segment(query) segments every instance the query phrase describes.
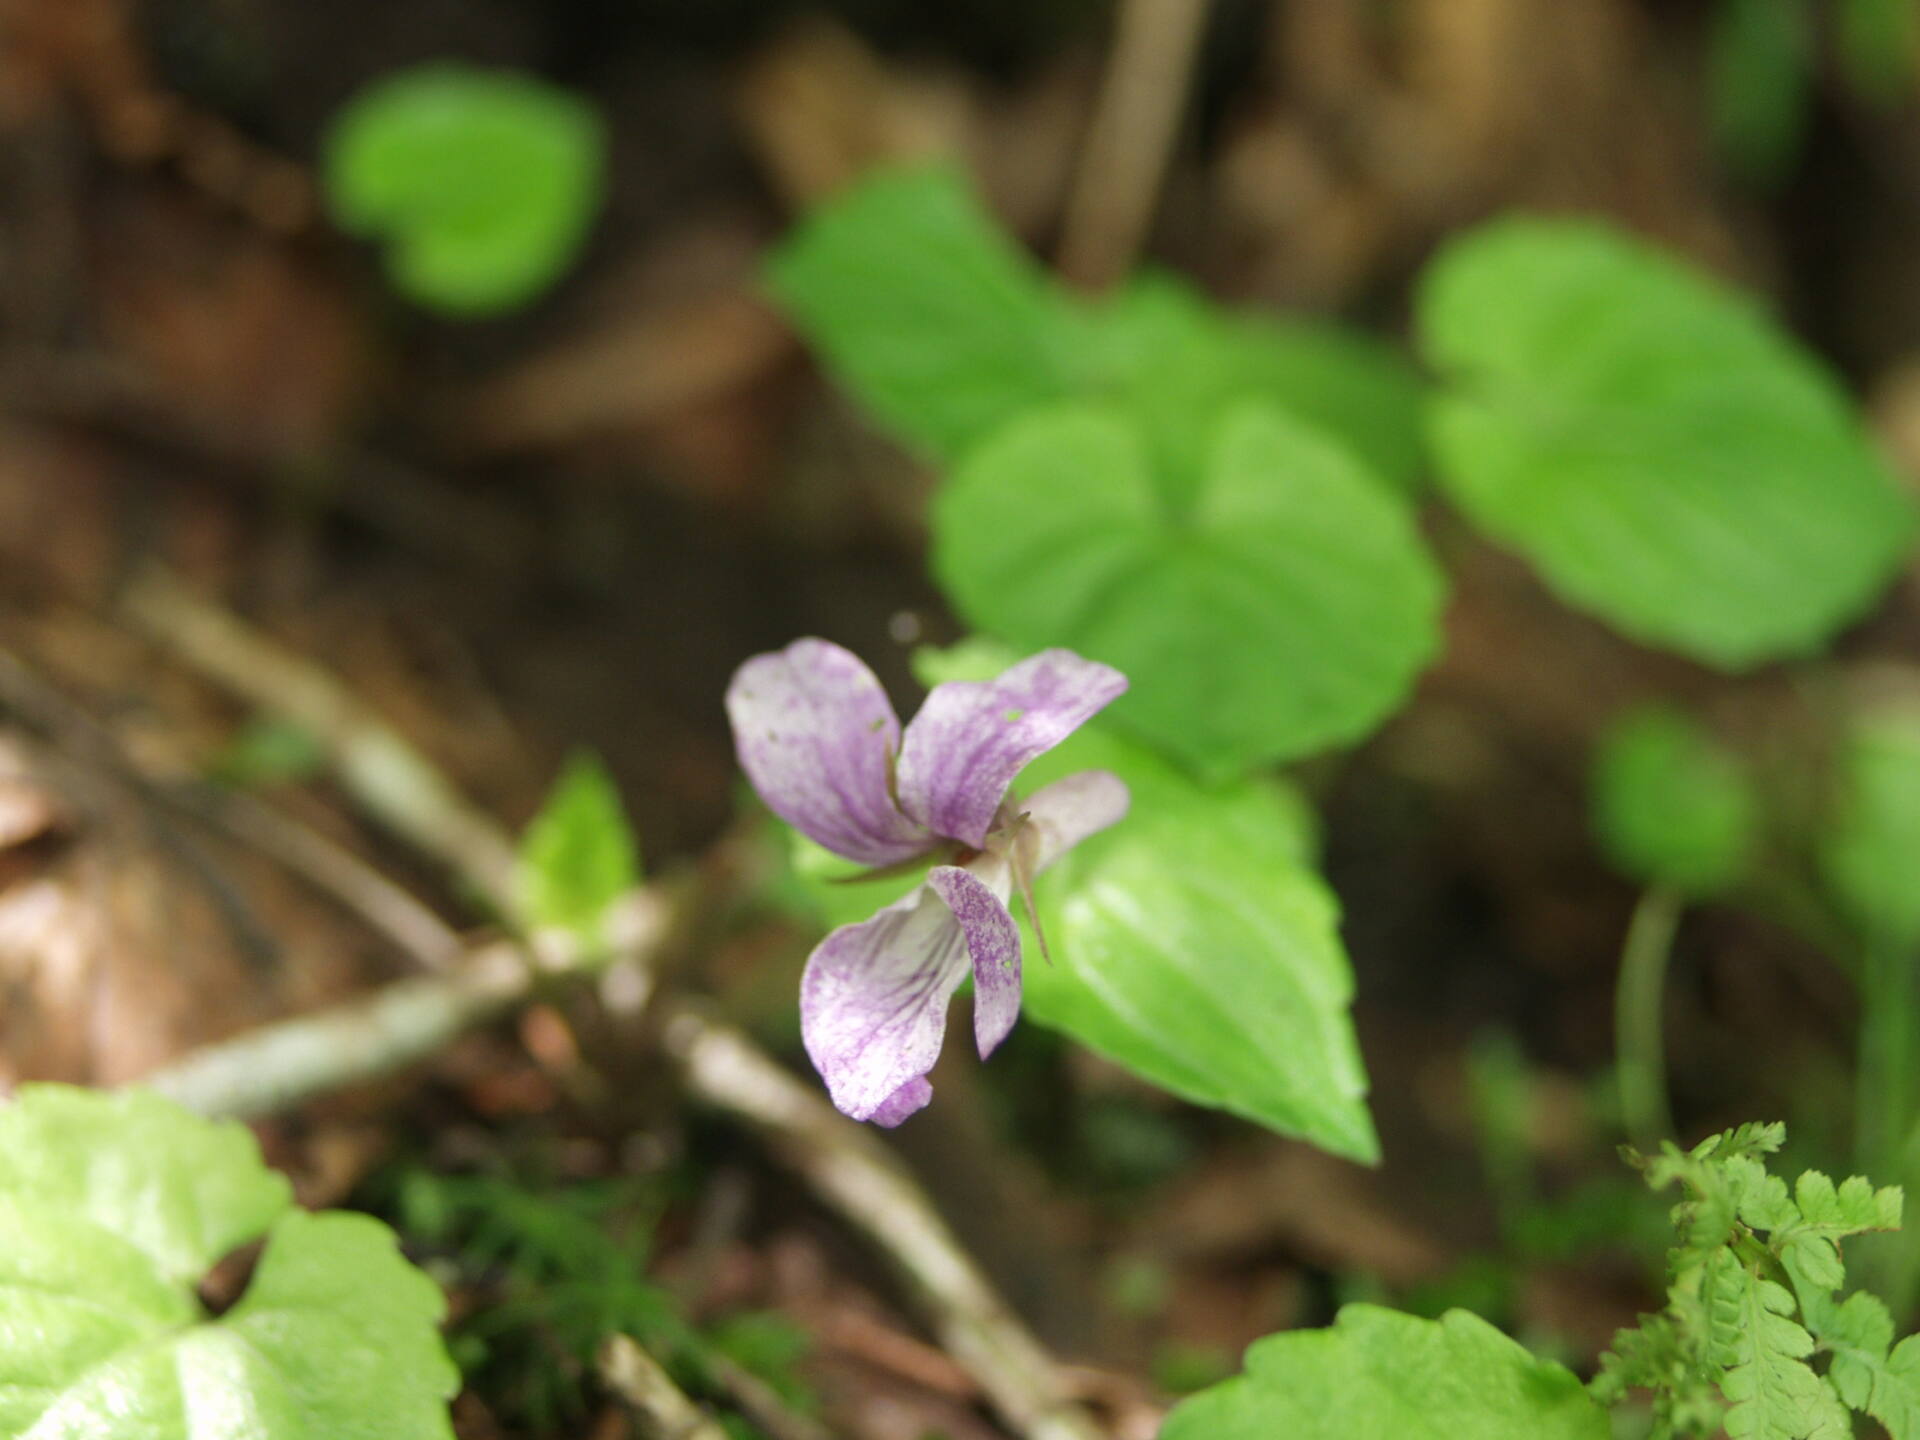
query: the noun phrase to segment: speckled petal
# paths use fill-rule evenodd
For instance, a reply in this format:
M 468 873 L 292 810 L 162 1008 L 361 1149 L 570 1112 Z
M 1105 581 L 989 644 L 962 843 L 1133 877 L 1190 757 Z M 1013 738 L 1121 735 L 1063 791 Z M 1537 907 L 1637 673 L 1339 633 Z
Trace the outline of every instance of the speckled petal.
M 994 861 L 990 868 L 979 864 L 972 870 L 949 866 L 930 869 L 926 884 L 945 900 L 964 933 L 974 976 L 974 1025 L 977 1050 L 983 1060 L 1005 1039 L 1019 1017 L 1022 990 L 1021 945 L 1019 930 L 1005 902 L 1006 865 Z
M 901 744 L 899 723 L 879 682 L 861 660 L 845 649 L 820 639 L 801 639 L 780 651 L 754 656 L 737 670 L 725 699 L 740 762 L 759 794 L 773 812 L 824 847 L 865 865 L 883 866 L 911 858 L 931 848 L 934 838 L 895 806 L 889 790 L 889 762 Z
M 936 1061 L 943 1041 L 950 998 L 968 972 L 969 958 L 965 934 L 942 896 L 924 884 L 868 920 L 836 929 L 813 951 L 803 975 L 800 1002 L 803 1041 L 837 1108 L 855 1119 L 895 1123 L 906 1115 L 900 1091 L 926 1075 Z
M 991 682 L 951 682 L 935 687 L 906 730 L 896 775 L 900 808 L 936 834 L 956 839 L 976 848 L 983 846 L 1008 786 L 1024 766 L 1059 743 L 1127 689 L 1127 679 L 1116 670 L 1063 649 L 1050 649 L 1017 664 Z

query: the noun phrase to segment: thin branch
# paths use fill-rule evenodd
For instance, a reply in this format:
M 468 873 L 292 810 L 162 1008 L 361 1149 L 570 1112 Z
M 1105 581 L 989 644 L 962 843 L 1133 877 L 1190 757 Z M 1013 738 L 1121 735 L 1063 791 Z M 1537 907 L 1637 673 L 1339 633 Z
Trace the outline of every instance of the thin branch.
M 824 1200 L 875 1243 L 932 1316 L 938 1338 L 1008 1421 L 1029 1440 L 1096 1440 L 1100 1432 L 1068 1396 L 1059 1368 L 995 1291 L 897 1157 L 870 1132 L 841 1118 L 812 1086 L 804 1085 L 735 1030 L 712 1023 L 690 1008 L 680 1008 L 664 1030 L 669 1051 L 681 1062 L 692 1095 L 752 1124 L 775 1151 Z
M 0 703 L 24 722 L 115 779 L 147 803 L 165 806 L 224 833 L 239 844 L 269 856 L 384 934 L 426 969 L 441 969 L 466 948 L 459 934 L 430 908 L 352 852 L 254 796 L 163 773 L 132 755 L 109 727 L 14 653 L 0 646 Z
M 1064 219 L 1058 268 L 1069 281 L 1091 290 L 1102 290 L 1122 279 L 1135 260 L 1149 227 L 1178 130 L 1208 9 L 1208 0 L 1121 0 L 1108 66 Z
M 1101 1440 L 1100 1428 L 1071 1401 L 1060 1369 L 986 1279 L 911 1175 L 871 1131 L 840 1116 L 823 1098 L 738 1033 L 683 1005 L 673 1005 L 664 1017 L 668 1047 L 695 1098 L 752 1124 L 789 1165 L 889 1259 L 922 1304 L 939 1337 L 1023 1440 Z M 490 818 L 467 803 L 425 758 L 363 707 L 328 673 L 156 573 L 131 600 L 146 627 L 207 676 L 315 733 L 349 792 L 393 829 L 510 914 L 511 843 Z M 509 1011 L 529 997 L 543 975 L 592 975 L 595 963 L 553 935 L 536 936 L 536 966 L 511 944 L 482 948 L 444 974 L 398 983 L 370 999 L 273 1025 L 198 1052 L 144 1082 L 220 1113 L 259 1114 L 425 1059 L 463 1029 Z M 657 883 L 623 896 L 609 949 L 644 981 L 679 911 Z
M 652 1356 L 634 1340 L 622 1333 L 607 1338 L 598 1355 L 598 1371 L 605 1386 L 634 1412 L 649 1440 L 729 1440 L 721 1425 L 696 1406 Z
M 133 623 L 211 679 L 248 702 L 309 732 L 326 750 L 340 778 L 362 807 L 399 837 L 479 889 L 504 914 L 513 914 L 514 847 L 508 835 L 483 811 L 472 805 L 395 729 L 319 667 L 284 650 L 229 613 L 206 603 L 158 567 L 145 570 L 122 592 L 123 611 Z

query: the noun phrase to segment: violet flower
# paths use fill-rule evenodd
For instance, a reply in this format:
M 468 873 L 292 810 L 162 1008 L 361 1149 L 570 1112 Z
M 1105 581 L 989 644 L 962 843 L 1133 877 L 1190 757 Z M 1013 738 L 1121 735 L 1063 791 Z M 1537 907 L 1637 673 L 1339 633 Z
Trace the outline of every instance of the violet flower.
M 933 1091 L 926 1077 L 942 1048 L 949 1000 L 972 966 L 975 1043 L 983 1060 L 1006 1037 L 1019 1014 L 1022 944 L 1007 902 L 1014 887 L 1030 898 L 1030 879 L 1079 841 L 1123 818 L 1130 798 L 1124 784 L 1108 771 L 1077 772 L 1016 802 L 1008 786 L 1028 763 L 1057 745 L 1128 687 L 1119 671 L 1058 648 L 1034 655 L 991 681 L 936 685 L 904 733 L 877 679 L 855 654 L 811 637 L 743 663 L 728 689 L 727 705 L 741 765 L 769 809 L 807 836 L 843 857 L 877 869 L 933 858 L 923 883 L 870 919 L 833 930 L 810 955 L 800 989 L 804 1045 L 840 1111 L 892 1127 L 927 1104 Z

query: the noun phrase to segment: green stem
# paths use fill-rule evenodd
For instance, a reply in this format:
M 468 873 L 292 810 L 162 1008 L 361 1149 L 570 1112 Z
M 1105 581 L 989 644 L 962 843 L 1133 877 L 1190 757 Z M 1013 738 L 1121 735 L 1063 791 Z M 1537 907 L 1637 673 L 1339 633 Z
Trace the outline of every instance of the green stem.
M 1645 891 L 1632 917 L 1623 947 L 1616 989 L 1615 1018 L 1616 1066 L 1623 1125 L 1635 1144 L 1648 1152 L 1675 1133 L 1668 1102 L 1663 1030 L 1663 995 L 1673 940 L 1685 903 L 1677 893 L 1657 886 Z
M 1879 937 L 1868 938 L 1861 973 L 1861 1028 L 1856 1086 L 1856 1160 L 1868 1175 L 1891 1175 L 1897 1169 L 1913 1119 L 1916 1042 L 1916 1006 L 1911 959 L 1906 947 Z
M 1879 1183 L 1911 1183 L 1915 1180 L 1914 1143 L 1920 1084 L 1920 991 L 1916 990 L 1915 955 L 1908 944 L 1883 936 L 1868 936 L 1860 969 L 1861 1025 L 1855 1089 L 1856 1167 Z M 1899 1316 L 1911 1305 L 1920 1268 L 1920 1255 L 1910 1228 L 1891 1244 L 1873 1247 L 1873 1285 Z

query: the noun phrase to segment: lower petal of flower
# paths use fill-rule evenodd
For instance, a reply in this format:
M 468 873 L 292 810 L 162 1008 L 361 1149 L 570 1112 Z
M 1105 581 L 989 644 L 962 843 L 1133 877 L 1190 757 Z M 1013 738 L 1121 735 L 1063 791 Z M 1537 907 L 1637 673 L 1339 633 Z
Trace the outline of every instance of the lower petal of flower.
M 944 898 L 925 884 L 866 921 L 838 928 L 826 937 L 810 956 L 800 989 L 803 1041 L 837 1108 L 854 1118 L 894 1125 L 925 1103 L 931 1092 L 924 1079 L 941 1051 L 950 999 L 970 968 L 967 937 Z
M 971 870 L 946 865 L 929 870 L 926 884 L 948 904 L 963 933 L 974 976 L 974 1024 L 977 1050 L 983 1060 L 1005 1039 L 1019 1016 L 1022 988 L 1020 931 L 1005 903 L 1006 865 L 985 856 Z

